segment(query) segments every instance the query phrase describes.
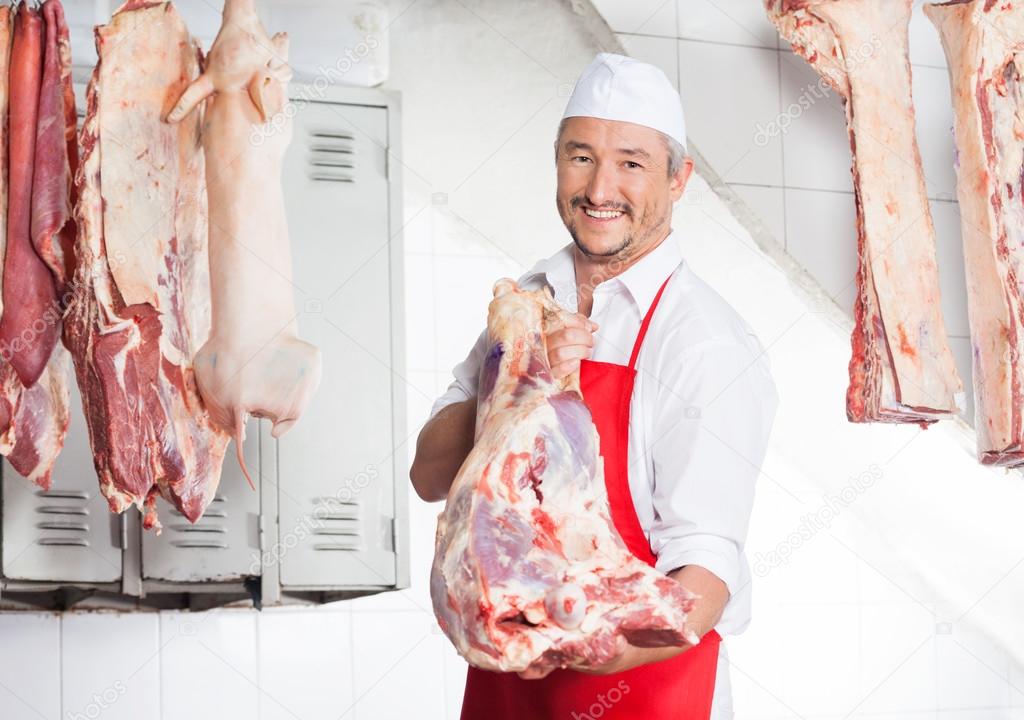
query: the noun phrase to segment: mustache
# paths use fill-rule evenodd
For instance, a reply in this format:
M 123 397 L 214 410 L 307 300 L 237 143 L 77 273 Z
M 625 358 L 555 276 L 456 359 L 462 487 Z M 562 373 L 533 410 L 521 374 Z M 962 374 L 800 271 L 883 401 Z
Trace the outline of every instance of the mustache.
M 595 209 L 602 210 L 615 210 L 620 211 L 626 214 L 632 215 L 632 207 L 627 203 L 605 203 L 599 206 L 595 206 Z M 593 204 L 587 202 L 586 197 L 582 195 L 578 195 L 573 197 L 570 201 L 570 206 L 572 210 L 576 210 L 583 204 Z

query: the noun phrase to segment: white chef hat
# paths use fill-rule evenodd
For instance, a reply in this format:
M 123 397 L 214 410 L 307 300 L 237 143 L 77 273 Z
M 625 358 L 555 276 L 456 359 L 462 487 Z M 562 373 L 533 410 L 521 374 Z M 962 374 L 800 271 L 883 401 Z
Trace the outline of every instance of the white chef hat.
M 563 118 L 580 116 L 633 123 L 655 129 L 674 139 L 686 149 L 685 122 L 680 96 L 676 88 L 658 67 L 621 55 L 601 52 L 597 55 L 580 75 L 564 112 Z

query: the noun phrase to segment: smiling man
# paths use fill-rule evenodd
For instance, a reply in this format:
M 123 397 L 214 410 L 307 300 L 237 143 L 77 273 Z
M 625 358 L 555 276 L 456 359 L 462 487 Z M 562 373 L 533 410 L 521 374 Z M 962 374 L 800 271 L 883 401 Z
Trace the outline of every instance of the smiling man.
M 583 71 L 568 104 L 556 138 L 557 208 L 573 241 L 518 280 L 526 288 L 550 287 L 557 301 L 573 314 L 563 327 L 549 329 L 546 339 L 553 374 L 559 378 L 578 370 L 583 394 L 598 430 L 614 524 L 632 552 L 702 597 L 689 619 L 701 642 L 693 646 L 651 649 L 629 646 L 607 666 L 514 674 L 469 669 L 462 713 L 463 720 L 577 718 L 599 717 L 688 720 L 732 718 L 727 653 L 720 636 L 742 632 L 749 624 L 751 609 L 750 569 L 744 551 L 755 487 L 778 402 L 768 363 L 758 339 L 726 301 L 695 275 L 684 259 L 685 230 L 672 231 L 672 206 L 683 194 L 694 164 L 685 151 L 684 117 L 678 92 L 658 68 L 622 56 L 602 53 Z M 486 331 L 454 373 L 454 381 L 436 404 L 419 437 L 410 477 L 419 495 L 427 501 L 442 500 L 473 444 L 478 376 L 486 348 Z

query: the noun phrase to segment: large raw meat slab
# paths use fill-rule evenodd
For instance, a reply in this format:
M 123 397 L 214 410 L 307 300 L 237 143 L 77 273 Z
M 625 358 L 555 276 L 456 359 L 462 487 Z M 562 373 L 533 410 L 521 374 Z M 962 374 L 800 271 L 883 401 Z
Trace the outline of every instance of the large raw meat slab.
M 82 154 L 76 214 L 78 224 L 76 292 L 66 322 L 65 337 L 73 355 L 100 486 L 112 510 L 118 513 L 133 504 L 146 509 L 145 527 L 158 526 L 154 501 L 158 492 L 194 523 L 202 514 L 216 491 L 228 436 L 213 425 L 197 390 L 191 359 L 209 334 L 210 313 L 207 244 L 207 211 L 199 115 L 174 126 L 163 121 L 181 92 L 200 73 L 200 51 L 171 3 L 133 2 L 121 6 L 109 24 L 96 29 L 98 63 L 89 85 L 86 117 L 80 136 Z
M 959 200 L 971 331 L 978 459 L 987 465 L 1015 466 L 1024 464 L 1024 429 L 1022 425 L 1024 370 L 1024 206 L 1022 177 L 1024 162 L 1024 4 L 986 1 L 925 5 L 925 12 L 939 30 L 948 62 L 954 108 Z
M 430 590 L 438 622 L 463 657 L 479 668 L 501 671 L 599 665 L 615 657 L 627 641 L 636 646 L 668 646 L 699 642 L 685 624 L 696 598 L 677 582 L 631 554 L 613 525 L 607 501 L 597 431 L 579 392 L 578 373 L 562 381 L 552 380 L 542 328 L 562 311 L 545 291 L 520 291 L 511 280 L 498 281 L 488 317 L 489 352 L 482 370 L 474 447 L 454 480 L 443 513 L 439 516 Z
M 959 411 L 963 403 L 963 390 L 948 343 L 941 310 L 934 232 L 916 138 L 907 40 L 912 0 L 764 0 L 770 18 L 782 36 L 844 99 L 853 156 L 853 174 L 857 214 L 858 250 L 857 292 L 846 413 L 852 422 L 914 422 L 922 425 Z

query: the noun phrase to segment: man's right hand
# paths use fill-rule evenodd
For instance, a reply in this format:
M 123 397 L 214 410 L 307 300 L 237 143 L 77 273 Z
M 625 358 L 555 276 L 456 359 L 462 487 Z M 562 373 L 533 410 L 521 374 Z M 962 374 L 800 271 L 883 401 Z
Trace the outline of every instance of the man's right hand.
M 599 326 L 581 313 L 560 313 L 559 318 L 548 331 L 546 335 L 547 352 L 552 375 L 556 380 L 564 378 L 579 369 L 581 360 L 591 358 L 594 342 L 594 333 Z

